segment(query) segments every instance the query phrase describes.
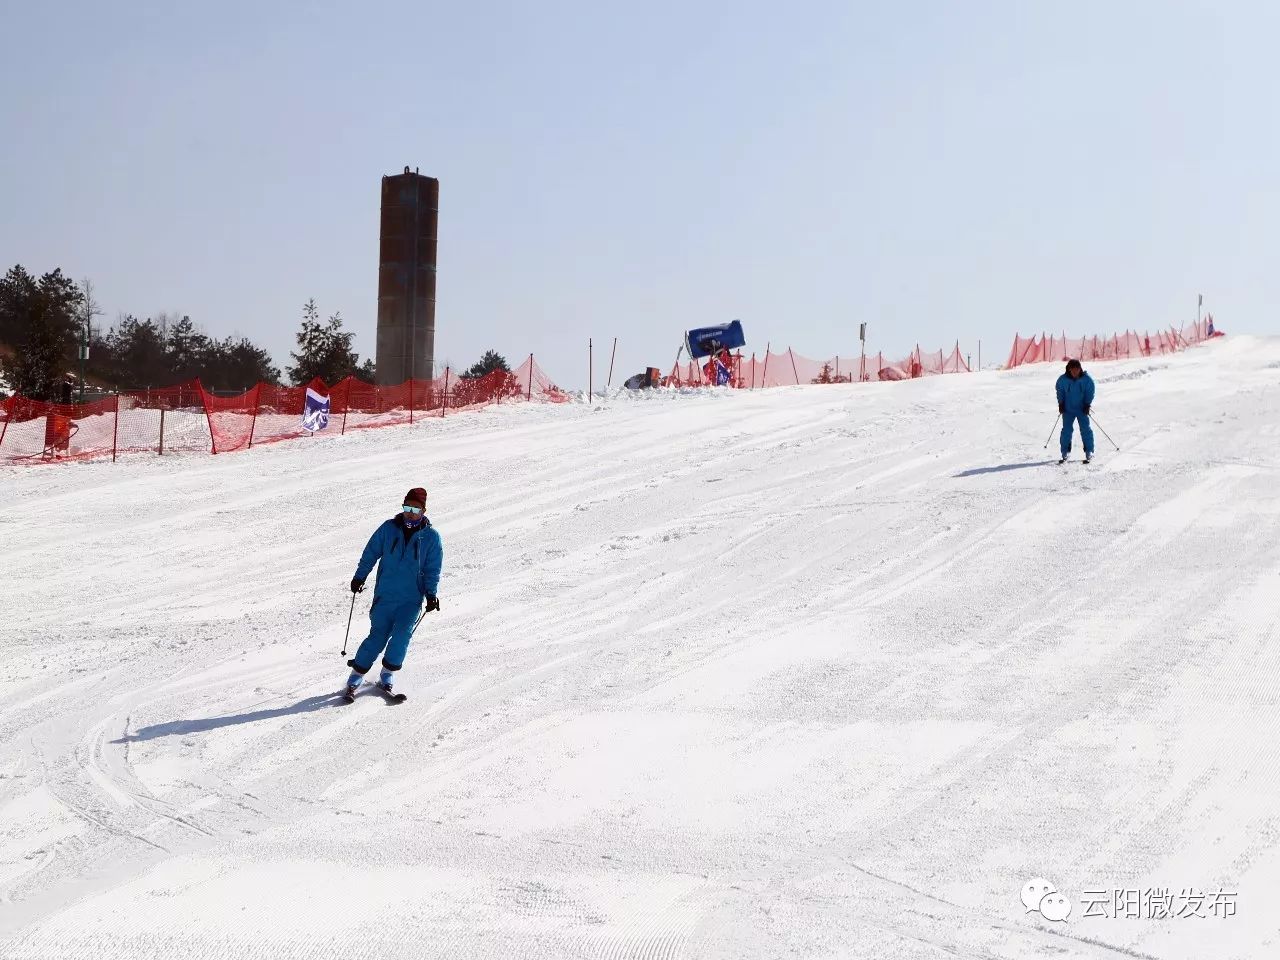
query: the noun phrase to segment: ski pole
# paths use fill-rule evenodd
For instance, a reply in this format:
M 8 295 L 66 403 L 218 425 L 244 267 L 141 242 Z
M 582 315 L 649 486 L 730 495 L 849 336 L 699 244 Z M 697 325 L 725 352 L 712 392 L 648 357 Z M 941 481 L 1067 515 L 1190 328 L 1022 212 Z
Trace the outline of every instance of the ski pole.
M 1054 431 L 1056 431 L 1058 423 L 1062 416 L 1061 411 L 1055 419 L 1053 427 L 1044 445 L 1044 449 L 1047 449 L 1049 443 L 1052 439 Z
M 410 639 L 415 634 L 417 629 L 425 615 L 427 611 L 425 608 L 420 614 L 410 634 Z
M 1090 419 L 1093 425 L 1098 427 L 1098 428 L 1112 445 L 1114 446 L 1117 452 L 1119 452 L 1120 448 L 1110 436 L 1106 432 L 1096 420 L 1096 418 L 1090 416 Z
M 356 595 L 353 591 L 352 598 L 351 609 L 349 613 L 349 618 L 342 651 L 340 655 L 346 656 L 347 651 L 346 649 L 349 636 L 350 627 L 353 615 Z

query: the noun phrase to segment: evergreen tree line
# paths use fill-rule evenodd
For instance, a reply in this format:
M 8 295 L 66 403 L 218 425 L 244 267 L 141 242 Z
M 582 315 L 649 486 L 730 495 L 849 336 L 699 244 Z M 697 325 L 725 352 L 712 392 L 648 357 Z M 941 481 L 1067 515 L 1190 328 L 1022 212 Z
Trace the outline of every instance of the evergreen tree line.
M 84 365 L 85 382 L 122 390 L 170 386 L 198 378 L 209 391 L 238 391 L 259 382 L 280 383 L 281 374 L 267 351 L 243 337 L 212 338 L 197 328 L 187 316 L 160 316 L 143 320 L 123 313 L 106 332 L 92 322 L 100 313 L 88 281 L 79 286 L 58 269 L 37 278 L 17 264 L 0 279 L 0 372 L 10 391 L 39 401 L 70 402 L 78 398 L 79 348 L 87 328 L 89 356 Z M 285 372 L 292 385 L 306 384 L 317 377 L 332 385 L 351 375 L 370 383 L 374 381 L 374 363 L 368 358 L 362 363 L 352 347 L 354 334 L 345 330 L 338 312 L 322 322 L 314 298 L 304 305 L 301 326 L 295 337 L 298 348 Z M 491 349 L 460 377 L 473 380 L 496 370 L 510 371 L 506 359 Z

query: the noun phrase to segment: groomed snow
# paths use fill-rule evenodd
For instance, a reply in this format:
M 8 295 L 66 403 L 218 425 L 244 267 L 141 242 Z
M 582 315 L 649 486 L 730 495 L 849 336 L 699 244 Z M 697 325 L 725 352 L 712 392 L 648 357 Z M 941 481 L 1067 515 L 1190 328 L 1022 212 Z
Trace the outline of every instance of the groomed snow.
M 614 398 L 594 405 L 504 407 L 403 427 L 224 454 L 0 470 L 0 955 L 9 960 L 64 958 L 835 958 L 1263 958 L 1280 956 L 1280 492 L 1280 339 L 1236 338 L 1159 359 L 1093 365 L 1100 422 L 1123 449 L 1098 436 L 1099 463 L 1058 467 L 1042 446 L 1052 420 L 1055 365 L 899 383 Z M 441 612 L 426 617 L 398 684 L 411 699 L 393 708 L 371 695 L 337 706 L 352 568 L 369 532 L 421 483 L 446 549 Z M 1154 888 L 1233 892 L 1235 916 L 1155 920 L 1082 917 L 1085 891 Z M 1031 877 L 1046 877 L 1074 901 L 1065 923 L 1026 912 L 1019 891 Z M 367 627 L 368 593 L 357 599 L 351 650 Z

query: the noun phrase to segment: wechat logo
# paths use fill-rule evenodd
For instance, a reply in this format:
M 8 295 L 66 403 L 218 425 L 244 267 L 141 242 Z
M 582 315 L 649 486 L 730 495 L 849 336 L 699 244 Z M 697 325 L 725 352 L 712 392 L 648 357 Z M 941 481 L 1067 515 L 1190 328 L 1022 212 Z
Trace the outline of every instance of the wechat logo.
M 1071 912 L 1071 904 L 1067 897 L 1058 891 L 1055 885 L 1043 878 L 1035 878 L 1024 884 L 1021 893 L 1021 900 L 1028 913 L 1039 913 L 1044 919 L 1054 922 L 1065 921 Z

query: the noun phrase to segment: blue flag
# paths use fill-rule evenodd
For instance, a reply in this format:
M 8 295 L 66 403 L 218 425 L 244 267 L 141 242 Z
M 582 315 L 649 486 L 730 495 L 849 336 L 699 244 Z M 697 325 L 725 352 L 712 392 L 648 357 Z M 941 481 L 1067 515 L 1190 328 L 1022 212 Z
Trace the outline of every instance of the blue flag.
M 329 396 L 322 396 L 308 386 L 306 393 L 302 423 L 303 430 L 314 432 L 325 429 L 329 423 L 330 401 Z

